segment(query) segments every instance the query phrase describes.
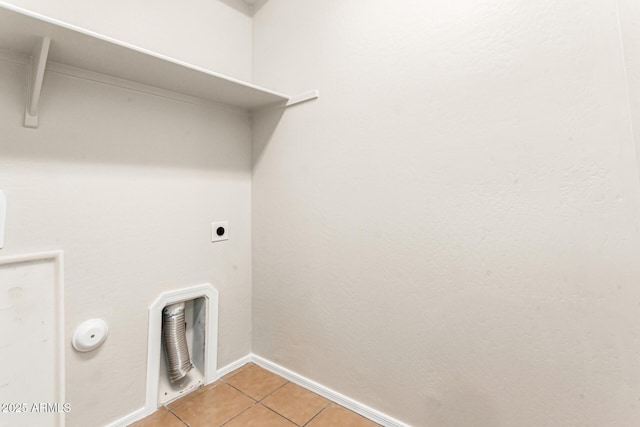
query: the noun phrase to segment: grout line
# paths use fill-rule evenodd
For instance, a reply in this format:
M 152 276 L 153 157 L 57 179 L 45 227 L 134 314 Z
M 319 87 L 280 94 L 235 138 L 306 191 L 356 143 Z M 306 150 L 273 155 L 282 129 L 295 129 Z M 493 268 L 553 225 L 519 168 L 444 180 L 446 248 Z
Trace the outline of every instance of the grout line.
M 187 421 L 183 419 L 171 410 L 167 408 L 165 408 L 165 409 L 183 423 L 185 426 L 190 427 L 190 425 Z
M 355 414 L 362 416 L 379 426 L 396 427 L 409 427 L 409 424 L 404 423 L 333 390 L 316 382 L 287 369 L 255 354 L 251 353 L 224 368 L 226 376 L 234 371 L 225 371 L 229 367 L 244 362 L 237 370 L 248 364 L 244 361 L 248 361 L 253 365 L 264 369 L 284 379 L 286 382 L 261 399 L 263 400 L 270 396 L 289 382 L 297 385 L 330 401 L 319 412 L 302 426 L 307 427 L 333 404 Z M 250 396 L 220 377 L 215 381 L 204 386 L 208 391 L 222 384 L 229 386 L 248 398 L 253 402 L 243 411 L 224 423 L 225 424 L 259 403 L 274 412 L 278 412 Z M 117 421 L 110 423 L 107 427 L 120 427 L 145 419 L 145 406 Z M 189 424 L 176 415 L 173 410 L 165 407 L 171 413 L 184 423 Z M 185 403 L 191 399 L 184 396 L 180 399 L 185 399 Z M 196 397 L 196 393 L 200 394 L 207 391 L 197 392 L 191 396 Z M 175 409 L 182 406 L 181 402 Z M 228 378 L 236 377 L 235 374 Z M 282 414 L 277 414 L 286 419 Z
M 221 379 L 220 380 L 229 386 L 235 389 L 256 402 L 260 402 L 278 390 L 286 385 L 286 384 L 290 382 L 283 377 L 277 374 L 273 374 L 286 381 L 282 385 L 273 390 L 266 395 L 259 399 L 257 399 L 249 395 L 245 392 L 239 388 L 230 383 L 225 380 Z M 233 376 L 228 379 L 235 377 L 238 374 L 234 374 Z M 254 364 L 254 366 L 258 366 L 256 365 Z
M 315 414 L 307 421 L 303 424 L 299 424 L 267 405 L 263 403 L 263 401 L 290 383 L 295 384 L 280 375 L 274 373 L 277 377 L 284 379 L 284 383 L 261 398 L 257 399 L 249 395 L 239 388 L 227 382 L 227 380 L 232 378 L 250 367 L 245 364 L 234 371 L 239 371 L 226 379 L 218 378 L 219 383 L 210 388 L 211 390 L 221 384 L 225 384 L 251 399 L 252 403 L 246 408 L 233 416 L 229 419 L 221 424 L 220 427 L 225 426 L 240 416 L 258 405 L 283 418 L 290 422 L 297 427 L 304 427 L 309 425 L 333 403 L 336 404 L 332 400 L 328 399 L 326 404 Z M 164 409 L 169 412 L 187 427 L 190 427 L 190 424 L 179 416 L 168 407 L 164 406 Z M 197 395 L 193 395 L 189 399 L 185 399 L 185 403 Z M 306 390 L 313 392 L 307 388 L 302 386 Z M 346 408 L 345 408 L 348 412 L 354 412 Z M 176 408 L 183 405 L 181 404 L 175 407 Z M 196 393 L 198 395 L 203 393 Z
M 283 384 L 272 391 L 270 392 L 259 400 L 259 402 L 261 402 L 265 399 L 273 394 L 277 391 L 279 390 L 289 383 L 289 381 L 285 379 L 285 383 L 283 383 Z M 281 377 L 279 377 L 283 379 L 285 378 Z
M 331 403 L 331 401 L 329 401 L 320 411 L 304 424 L 304 426 L 307 426 L 309 424 L 322 413 L 328 408 Z
M 302 425 L 299 424 L 293 420 L 290 419 L 286 416 L 275 409 L 262 402 L 276 392 L 288 384 L 295 384 L 287 381 L 283 385 L 279 387 L 261 399 L 259 403 L 265 408 L 270 410 L 280 416 L 286 419 L 294 424 L 299 427 L 306 425 L 310 422 L 328 407 L 332 402 L 326 398 L 327 402 L 311 419 Z M 302 387 L 306 390 L 312 392 L 306 388 Z M 277 375 L 282 378 L 284 377 Z
M 257 400 L 253 397 L 249 395 L 232 384 L 228 383 L 224 383 L 230 387 L 231 387 L 244 395 L 248 397 L 256 403 L 260 401 Z
M 298 427 L 300 427 L 300 425 L 294 421 L 285 416 L 286 415 L 281 414 L 275 410 L 265 404 L 259 403 L 261 406 L 268 410 L 269 410 L 279 416 L 289 421 Z
M 252 353 L 251 357 L 253 362 L 257 365 L 298 385 L 325 398 L 333 403 L 359 415 L 379 425 L 390 427 L 409 427 L 409 424 L 403 422 L 340 393 L 323 385 L 301 375 L 260 356 Z
M 222 427 L 226 425 L 246 412 L 257 405 L 258 403 L 259 402 L 254 402 L 248 407 L 243 410 L 239 413 L 235 415 L 228 420 L 219 426 Z
M 248 368 L 245 363 L 241 368 L 236 369 L 237 373 L 226 379 L 219 378 L 219 381 L 223 382 L 248 397 L 254 400 L 254 404 L 230 419 L 221 425 L 222 427 L 245 412 L 257 405 L 259 405 L 294 424 L 295 426 L 300 427 L 306 426 L 327 409 L 334 402 L 328 399 L 326 404 L 310 419 L 302 425 L 297 423 L 269 406 L 263 403 L 263 401 L 287 385 L 292 382 L 278 374 L 272 373 L 280 378 L 284 379 L 285 381 L 282 385 L 273 390 L 258 400 L 249 395 L 239 388 L 227 382 L 227 380 L 234 377 Z M 317 394 L 302 385 L 301 387 L 315 394 Z M 253 366 L 259 366 L 255 362 Z M 354 412 L 346 408 L 350 412 Z

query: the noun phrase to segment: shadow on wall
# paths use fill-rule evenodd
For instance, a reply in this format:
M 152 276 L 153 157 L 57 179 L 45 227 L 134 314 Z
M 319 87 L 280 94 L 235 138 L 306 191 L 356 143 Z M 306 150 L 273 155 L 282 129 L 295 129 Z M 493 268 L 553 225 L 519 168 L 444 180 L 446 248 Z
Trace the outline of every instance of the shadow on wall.
M 218 0 L 222 3 L 235 10 L 248 16 L 253 16 L 253 9 L 252 4 L 247 4 L 252 2 L 245 2 L 242 0 Z
M 260 161 L 285 111 L 286 107 L 265 110 L 255 113 L 253 124 L 253 155 L 252 168 L 254 169 Z
M 260 10 L 269 0 L 254 0 L 253 5 L 253 14 L 254 14 Z
M 428 413 L 433 414 L 426 425 L 436 425 L 442 427 L 458 427 L 463 426 L 486 427 L 496 427 L 501 425 L 496 409 L 487 396 L 476 390 L 472 389 L 461 383 L 449 384 L 449 391 L 440 399 L 431 398 L 427 400 Z
M 447 389 L 440 397 L 427 397 L 426 406 L 426 413 L 430 414 L 429 419 L 424 421 L 424 425 L 432 425 L 442 427 L 461 427 L 465 426 L 482 427 L 498 427 L 502 425 L 496 408 L 487 396 L 463 383 L 454 381 L 448 384 Z
M 23 127 L 25 95 L 25 65 L 0 61 L 0 114 L 4 118 L 0 124 L 0 151 L 4 159 L 20 159 L 68 162 L 110 164 L 191 169 L 235 171 L 245 173 L 251 169 L 251 119 L 248 114 L 185 102 L 50 72 L 45 75 L 38 129 L 31 129 Z

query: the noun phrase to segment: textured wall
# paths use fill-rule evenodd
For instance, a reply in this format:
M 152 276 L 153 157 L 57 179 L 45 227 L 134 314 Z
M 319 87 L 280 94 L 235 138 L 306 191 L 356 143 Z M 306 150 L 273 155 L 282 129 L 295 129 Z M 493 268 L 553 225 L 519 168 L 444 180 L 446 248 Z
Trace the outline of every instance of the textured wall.
M 277 112 L 265 113 L 255 120 L 253 190 L 253 351 L 415 426 L 461 427 L 564 426 L 637 426 L 640 419 L 640 326 L 640 291 L 638 183 L 615 1 L 586 0 L 551 2 L 476 0 L 440 2 L 269 0 L 254 15 L 254 81 L 290 93 L 319 87 L 322 98 L 287 110 L 276 126 Z
M 65 250 L 67 365 L 67 401 L 73 406 L 67 422 L 68 427 L 101 426 L 144 406 L 146 372 L 148 307 L 163 291 L 210 282 L 220 291 L 218 366 L 223 366 L 251 352 L 251 255 L 250 251 L 251 137 L 250 120 L 246 116 L 47 72 L 42 97 L 39 129 L 27 129 L 22 126 L 26 86 L 24 66 L 0 60 L 0 188 L 7 193 L 8 207 L 6 240 L 0 256 L 54 249 Z M 71 349 L 70 338 L 77 324 L 91 317 L 105 318 L 111 330 L 106 343 L 96 352 L 81 355 Z M 210 243 L 210 221 L 230 220 L 232 237 L 228 242 Z

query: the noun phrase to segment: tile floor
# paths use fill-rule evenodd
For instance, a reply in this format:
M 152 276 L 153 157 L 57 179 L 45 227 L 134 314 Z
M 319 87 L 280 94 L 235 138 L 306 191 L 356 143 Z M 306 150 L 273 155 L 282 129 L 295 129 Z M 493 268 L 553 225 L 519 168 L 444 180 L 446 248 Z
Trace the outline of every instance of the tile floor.
M 377 424 L 281 377 L 250 362 L 217 381 L 167 405 L 150 416 L 129 426 L 132 427 L 217 427 L 221 426 L 234 427 L 373 427 Z

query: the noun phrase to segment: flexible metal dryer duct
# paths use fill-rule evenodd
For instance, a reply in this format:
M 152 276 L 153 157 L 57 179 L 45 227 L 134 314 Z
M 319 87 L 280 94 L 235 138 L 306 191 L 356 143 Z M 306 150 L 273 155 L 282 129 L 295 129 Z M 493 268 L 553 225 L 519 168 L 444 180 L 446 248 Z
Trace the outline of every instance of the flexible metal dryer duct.
M 166 355 L 170 381 L 174 382 L 184 378 L 193 367 L 191 363 L 185 334 L 186 330 L 185 317 L 185 303 L 178 303 L 166 306 L 163 310 L 163 319 L 162 330 L 164 343 L 164 347 Z

